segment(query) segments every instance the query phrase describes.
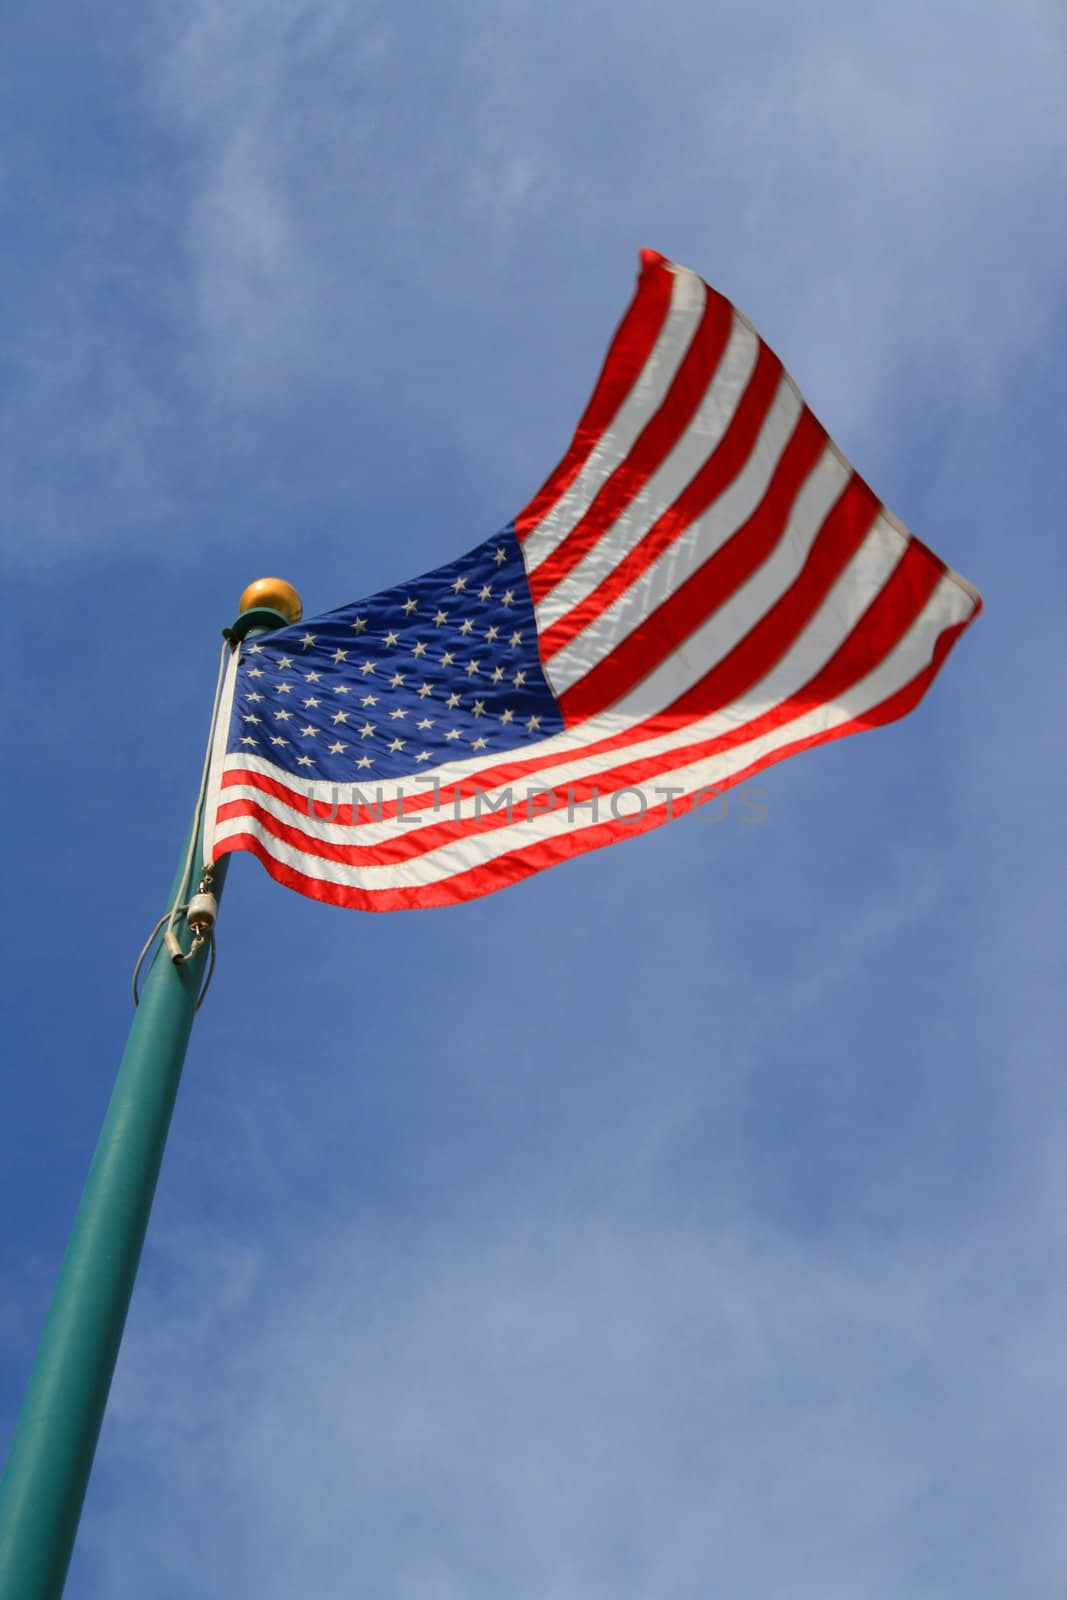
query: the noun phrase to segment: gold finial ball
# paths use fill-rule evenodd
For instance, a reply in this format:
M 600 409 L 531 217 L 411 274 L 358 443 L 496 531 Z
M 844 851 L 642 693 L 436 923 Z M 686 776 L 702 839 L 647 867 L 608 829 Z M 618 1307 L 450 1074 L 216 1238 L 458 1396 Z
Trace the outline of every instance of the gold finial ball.
M 259 607 L 267 607 L 284 615 L 290 623 L 299 622 L 302 616 L 302 602 L 298 592 L 288 581 L 275 577 L 264 577 L 250 583 L 239 597 L 238 608 L 240 613 Z

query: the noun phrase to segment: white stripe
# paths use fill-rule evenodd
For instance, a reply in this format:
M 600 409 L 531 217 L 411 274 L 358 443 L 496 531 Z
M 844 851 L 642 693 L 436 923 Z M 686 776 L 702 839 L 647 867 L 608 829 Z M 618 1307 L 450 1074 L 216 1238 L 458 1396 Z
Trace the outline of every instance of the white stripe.
M 524 797 L 527 787 L 557 787 L 612 771 L 623 764 L 716 737 L 785 703 L 816 675 L 842 645 L 893 572 L 908 543 L 886 517 L 880 517 L 793 644 L 771 671 L 729 707 L 660 735 L 650 736 L 612 750 L 587 753 L 592 745 L 621 731 L 616 717 L 592 719 L 543 743 L 541 750 L 557 756 L 557 763 L 525 774 L 512 783 L 495 783 L 483 792 L 494 800 L 513 787 Z M 309 783 L 307 793 L 330 808 L 352 803 L 375 808 L 401 801 L 415 805 L 433 793 L 435 779 L 449 815 L 454 815 L 450 786 L 500 766 L 500 759 L 490 762 L 455 763 L 393 782 L 344 784 Z M 395 836 L 398 826 L 414 834 L 440 820 L 431 808 L 405 811 L 403 824 L 390 818 L 352 823 L 327 822 L 306 816 L 287 802 L 251 785 L 230 785 L 225 791 L 225 801 L 250 800 L 272 815 L 322 842 L 373 846 Z M 231 770 L 257 770 L 294 788 L 292 778 L 261 758 L 232 755 L 227 762 Z M 460 816 L 468 819 L 477 813 L 473 796 L 463 801 Z M 515 752 L 520 764 L 528 752 Z
M 669 770 L 633 788 L 644 795 L 649 806 L 662 805 L 668 788 L 690 795 L 722 783 L 777 750 L 801 740 L 827 732 L 873 708 L 906 685 L 929 660 L 937 639 L 945 627 L 964 619 L 972 609 L 971 599 L 948 578 L 942 579 L 917 621 L 884 661 L 836 702 L 821 705 L 760 737 L 721 754 Z M 486 864 L 516 849 L 573 832 L 579 834 L 595 824 L 588 807 L 576 807 L 572 818 L 564 808 L 486 833 L 467 836 L 401 863 L 385 866 L 353 867 L 320 859 L 275 839 L 251 819 L 238 817 L 220 825 L 219 836 L 253 833 L 273 857 L 300 872 L 324 882 L 350 885 L 369 891 L 429 885 Z
M 722 358 L 692 420 L 667 457 L 580 562 L 536 606 L 537 623 L 542 632 L 580 602 L 635 547 L 648 530 L 677 499 L 704 466 L 726 432 L 750 380 L 758 357 L 759 341 L 747 323 L 735 312 L 730 336 Z
M 677 649 L 611 708 L 618 714 L 637 718 L 655 714 L 673 703 L 738 644 L 794 582 L 800 572 L 822 524 L 846 486 L 851 471 L 829 444 L 795 498 L 783 535 L 764 564 L 690 635 L 679 641 Z
M 622 593 L 547 663 L 556 693 L 562 693 L 598 664 L 649 615 L 675 592 L 749 519 L 761 502 L 802 413 L 803 402 L 789 379 L 783 375 L 773 403 L 742 471 L 721 496 Z M 610 569 L 605 564 L 602 579 Z
M 209 769 L 202 816 L 202 865 L 212 863 L 215 838 L 214 826 L 220 800 L 222 776 L 227 765 L 226 750 L 231 727 L 236 680 L 242 647 L 241 641 L 230 653 L 225 669 L 215 720 Z
M 528 573 L 533 571 L 557 548 L 588 509 L 605 480 L 628 455 L 641 431 L 663 402 L 703 315 L 708 290 L 700 278 L 686 269 L 675 268 L 670 308 L 659 336 L 635 384 L 570 487 L 527 536 L 522 547 Z

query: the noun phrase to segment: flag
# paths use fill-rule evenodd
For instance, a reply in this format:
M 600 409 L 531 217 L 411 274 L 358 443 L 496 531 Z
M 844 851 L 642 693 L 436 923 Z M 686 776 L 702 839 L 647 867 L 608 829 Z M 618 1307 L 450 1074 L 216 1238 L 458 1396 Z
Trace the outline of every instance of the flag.
M 542 869 L 684 815 L 773 763 L 812 746 L 900 718 L 920 701 L 952 645 L 981 608 L 980 594 L 906 530 L 856 474 L 808 408 L 782 364 L 742 314 L 692 272 L 645 250 L 636 289 L 566 455 L 515 521 L 458 560 L 390 590 L 244 644 L 230 665 L 209 790 L 209 855 L 250 850 L 276 879 L 316 899 L 369 911 L 453 904 L 494 891 Z

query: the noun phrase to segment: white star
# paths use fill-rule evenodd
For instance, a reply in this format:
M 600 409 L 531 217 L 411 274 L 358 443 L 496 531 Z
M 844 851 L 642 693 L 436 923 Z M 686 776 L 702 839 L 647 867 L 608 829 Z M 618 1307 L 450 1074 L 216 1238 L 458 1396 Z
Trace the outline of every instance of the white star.
M 293 658 L 288 656 L 283 656 L 279 658 L 278 665 L 280 669 L 284 669 L 292 667 L 293 663 Z
M 358 730 L 362 738 L 370 737 L 375 731 L 375 725 L 368 721 Z
M 280 736 L 272 736 L 271 741 L 272 744 L 278 746 L 287 746 L 288 740 Z
M 288 710 L 283 710 L 275 712 L 275 720 L 290 720 L 294 714 Z
M 330 753 L 341 754 L 346 747 L 346 745 L 340 742 L 335 742 L 328 747 Z
M 486 584 L 481 589 L 479 592 L 479 598 L 483 601 L 491 597 L 492 593 L 490 585 Z
M 416 725 L 418 729 L 423 730 L 431 728 L 434 724 L 434 719 L 423 717 L 425 718 L 420 719 Z
M 251 702 L 257 702 L 262 701 L 263 696 L 254 691 L 247 694 L 247 699 Z
M 424 698 L 432 693 L 432 688 L 430 684 L 424 681 L 417 692 L 420 698 Z
M 540 726 L 541 720 L 540 716 L 533 715 L 526 721 L 525 725 L 528 731 L 536 731 Z
M 501 603 L 506 607 L 511 605 L 514 600 L 514 592 L 510 589 L 506 589 L 502 598 Z
M 472 715 L 476 718 L 484 714 L 485 706 L 483 701 L 475 700 L 472 709 Z
M 397 752 L 403 749 L 405 741 L 395 737 L 389 744 L 388 749 L 391 752 Z
M 388 648 L 391 648 L 397 644 L 399 639 L 398 633 L 394 631 L 390 631 L 385 637 L 385 643 Z
M 514 716 L 514 711 L 510 708 L 506 708 L 500 718 L 502 724 L 506 725 L 512 721 Z
M 406 615 L 411 615 L 417 608 L 417 600 L 413 598 L 409 598 L 404 604 L 402 608 Z
M 258 678 L 264 676 L 262 669 L 255 667 L 250 669 L 248 675 L 253 678 Z
M 466 670 L 465 668 L 467 676 L 472 676 L 477 674 L 479 669 L 479 663 L 476 659 L 472 659 L 467 665 Z
M 413 655 L 417 658 L 425 654 L 427 647 L 424 642 L 418 641 L 413 648 Z
M 357 768 L 363 769 L 368 768 L 373 765 L 372 758 L 365 755 L 359 758 L 356 762 Z
M 344 684 L 338 684 L 335 688 L 334 692 L 339 695 L 346 695 L 350 693 L 350 689 L 348 685 Z
M 447 613 L 442 609 L 438 609 L 433 619 L 435 626 L 440 626 L 447 621 Z
M 453 664 L 455 658 L 454 653 L 446 651 L 442 657 L 442 665 L 447 667 Z
M 309 632 L 303 636 L 301 643 L 305 649 L 315 644 L 317 637 Z
M 485 748 L 488 742 L 486 738 L 482 737 L 478 737 L 472 741 L 472 749 L 479 750 Z
M 337 724 L 346 722 L 349 714 L 345 710 L 341 710 L 331 715 L 332 722 L 336 725 Z
M 512 648 L 517 647 L 521 642 L 522 635 L 518 630 L 512 633 L 510 640 L 510 644 Z
M 249 646 L 248 654 L 256 654 L 261 653 L 263 648 L 262 644 L 256 643 Z
M 280 695 L 292 693 L 292 685 L 288 682 L 282 682 L 276 686 L 276 692 Z
M 469 619 L 465 619 L 460 626 L 458 631 L 464 635 L 468 635 L 473 629 L 473 622 Z
M 254 714 L 243 714 L 243 720 L 247 723 L 257 724 L 260 722 L 260 718 Z
M 525 683 L 527 674 L 523 669 L 515 673 L 512 681 L 517 688 L 522 687 Z
M 368 694 L 361 697 L 360 702 L 362 706 L 370 706 L 378 703 L 378 697 L 373 694 Z
M 313 671 L 305 675 L 305 681 L 311 683 L 319 681 L 321 677 L 321 674 L 315 671 Z
M 255 738 L 251 736 L 244 736 L 240 741 L 243 745 L 255 746 L 257 742 Z
M 457 728 L 453 728 L 448 731 L 444 737 L 448 740 L 458 740 L 460 736 L 460 730 Z
M 367 659 L 360 667 L 360 672 L 365 676 L 374 672 L 375 668 L 375 663 L 371 660 Z
M 490 643 L 494 642 L 498 636 L 500 630 L 495 626 L 490 626 L 486 633 L 486 640 Z
M 405 681 L 405 675 L 398 671 L 394 673 L 393 677 L 389 680 L 392 687 L 398 687 L 403 685 Z
M 356 634 L 361 634 L 366 630 L 367 624 L 365 617 L 360 615 L 356 617 L 350 625 Z
M 458 577 L 451 586 L 454 592 L 458 594 L 466 588 L 467 584 L 467 580 L 462 577 Z
M 313 725 L 309 724 L 299 730 L 303 737 L 314 737 L 318 731 Z
M 311 696 L 304 699 L 302 702 L 305 708 L 314 707 L 318 706 L 320 703 L 319 698 Z
M 504 669 L 498 665 L 493 671 L 491 675 L 493 683 L 499 683 L 504 677 Z
M 408 712 L 403 708 L 395 708 L 388 713 L 391 720 L 402 720 L 406 718 Z
M 430 751 L 423 750 L 417 754 L 415 758 L 417 762 L 423 762 L 430 759 Z
M 446 704 L 449 709 L 453 709 L 460 704 L 460 696 L 454 692 L 448 696 Z
M 498 547 L 494 554 L 494 560 L 498 566 L 507 560 L 505 547 Z
M 336 664 L 340 664 L 346 661 L 348 652 L 339 648 L 333 653 L 331 659 Z
M 314 764 L 313 759 L 307 755 L 303 755 L 298 758 L 297 764 L 301 766 L 313 766 Z

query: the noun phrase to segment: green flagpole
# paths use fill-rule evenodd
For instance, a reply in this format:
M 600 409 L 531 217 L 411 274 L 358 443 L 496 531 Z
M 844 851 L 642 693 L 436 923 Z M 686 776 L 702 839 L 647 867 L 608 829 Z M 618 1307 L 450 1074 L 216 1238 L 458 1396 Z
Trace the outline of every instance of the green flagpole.
M 150 962 L 117 1078 L 75 1220 L 0 1486 L 0 1600 L 60 1600 L 65 1580 L 138 1266 L 190 1032 L 204 981 L 210 941 L 209 905 L 192 928 L 184 915 L 173 917 Z M 241 596 L 240 616 L 227 634 L 231 647 L 248 634 L 265 632 L 300 619 L 300 602 L 295 590 L 281 580 L 263 578 Z M 204 784 L 187 846 L 169 905 L 182 906 L 200 883 Z M 227 861 L 224 857 L 203 887 L 220 897 Z

